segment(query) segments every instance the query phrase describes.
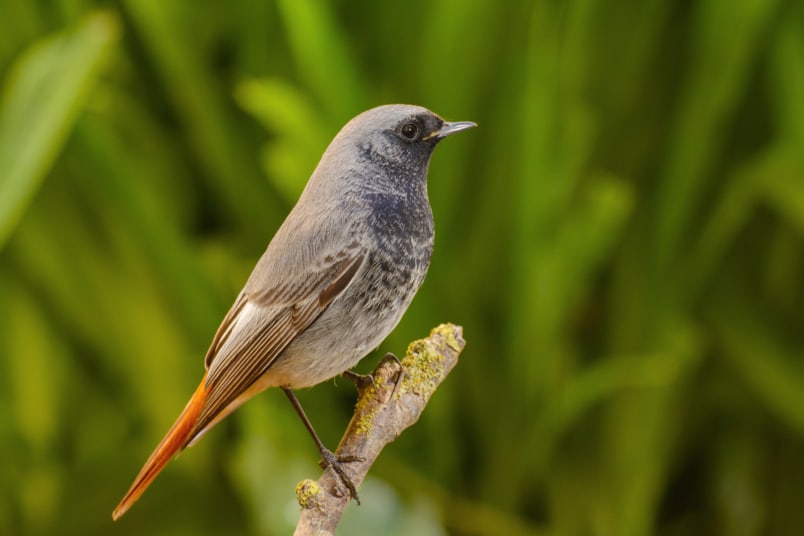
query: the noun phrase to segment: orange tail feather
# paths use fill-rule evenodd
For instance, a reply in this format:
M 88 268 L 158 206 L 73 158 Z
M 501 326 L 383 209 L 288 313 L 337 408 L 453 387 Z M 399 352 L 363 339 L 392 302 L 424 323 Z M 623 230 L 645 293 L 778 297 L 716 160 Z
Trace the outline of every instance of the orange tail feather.
M 176 421 L 148 459 L 134 481 L 130 488 L 112 514 L 113 520 L 119 519 L 139 498 L 175 454 L 183 449 L 191 439 L 190 434 L 201 411 L 208 392 L 205 373 L 204 378 L 188 403 Z

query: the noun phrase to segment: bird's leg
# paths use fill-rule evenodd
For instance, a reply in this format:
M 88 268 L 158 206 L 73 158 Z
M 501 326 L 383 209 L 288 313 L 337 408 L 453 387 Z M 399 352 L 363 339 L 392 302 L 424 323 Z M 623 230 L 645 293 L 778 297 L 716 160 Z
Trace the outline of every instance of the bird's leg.
M 339 456 L 334 453 L 325 447 L 312 426 L 293 390 L 289 387 L 283 386 L 282 388 L 316 444 L 322 456 L 322 460 L 319 464 L 324 469 L 328 467 L 332 468 L 349 491 L 351 496 L 359 506 L 360 500 L 355 485 L 345 472 L 342 465 L 344 463 L 362 461 L 362 458 L 354 456 Z
M 390 396 L 393 397 L 396 393 L 399 386 L 405 378 L 406 373 L 404 368 L 399 358 L 394 354 L 388 351 L 381 362 L 382 363 L 388 361 L 395 361 L 399 368 L 399 372 L 395 381 L 393 390 Z
M 342 373 L 342 376 L 352 381 L 355 385 L 359 393 L 361 393 L 370 385 L 376 388 L 377 386 L 373 374 L 360 374 L 350 370 L 347 370 Z M 380 363 L 381 364 L 387 361 L 394 361 L 399 367 L 400 371 L 395 381 L 395 387 L 392 396 L 396 391 L 396 387 L 404 377 L 405 372 L 400 360 L 397 356 L 390 352 L 388 352 Z
M 382 361 L 382 362 L 389 361 L 395 361 L 400 368 L 404 373 L 404 369 L 400 360 L 396 355 L 391 352 L 387 352 Z
M 342 376 L 352 381 L 360 394 L 367 388 L 371 386 L 376 388 L 376 383 L 372 374 L 360 374 L 350 370 L 347 370 L 342 373 Z

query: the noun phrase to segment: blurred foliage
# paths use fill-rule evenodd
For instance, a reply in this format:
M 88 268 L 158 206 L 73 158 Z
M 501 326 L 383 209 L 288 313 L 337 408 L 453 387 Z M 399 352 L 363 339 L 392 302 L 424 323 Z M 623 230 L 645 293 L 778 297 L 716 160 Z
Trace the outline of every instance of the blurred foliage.
M 405 319 L 380 350 L 400 352 L 443 320 L 464 324 L 468 344 L 460 365 L 435 397 L 421 421 L 384 452 L 363 489 L 363 506 L 349 508 L 343 534 L 569 535 L 800 534 L 804 516 L 804 4 L 792 0 L 422 1 L 392 2 L 300 0 L 204 2 L 185 0 L 0 0 L 0 415 L 0 534 L 288 534 L 297 514 L 293 491 L 297 481 L 318 474 L 315 449 L 281 393 L 270 391 L 253 400 L 170 466 L 128 516 L 112 527 L 110 512 L 200 379 L 203 355 L 217 325 L 273 233 L 293 203 L 328 141 L 350 116 L 389 101 L 422 104 L 450 119 L 478 121 L 480 128 L 442 144 L 431 165 L 430 190 L 438 231 L 431 273 Z M 343 380 L 300 393 L 326 443 L 334 447 L 350 415 L 355 390 Z M 378 353 L 360 366 L 372 368 Z

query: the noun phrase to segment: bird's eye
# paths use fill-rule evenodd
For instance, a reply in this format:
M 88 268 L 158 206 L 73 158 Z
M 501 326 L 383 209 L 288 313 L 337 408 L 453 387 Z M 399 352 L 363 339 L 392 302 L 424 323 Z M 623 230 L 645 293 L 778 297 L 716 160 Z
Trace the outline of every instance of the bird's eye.
M 402 137 L 409 141 L 413 141 L 417 139 L 420 131 L 418 126 L 414 123 L 408 123 L 403 125 L 400 131 Z

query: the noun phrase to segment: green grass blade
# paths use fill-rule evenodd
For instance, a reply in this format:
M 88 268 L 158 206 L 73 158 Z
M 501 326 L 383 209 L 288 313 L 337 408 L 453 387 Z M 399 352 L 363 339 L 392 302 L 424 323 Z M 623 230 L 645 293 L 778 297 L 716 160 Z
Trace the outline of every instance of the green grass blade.
M 109 52 L 119 36 L 117 19 L 109 13 L 100 12 L 89 15 L 78 28 L 39 41 L 17 60 L 6 81 L 0 108 L 0 249 L 10 236 L 48 170 L 61 149 L 103 68 Z
M 360 81 L 357 68 L 352 59 L 345 36 L 327 4 L 319 0 L 279 0 L 277 7 L 287 32 L 291 52 L 299 69 L 299 73 L 311 92 L 315 95 L 333 121 L 341 125 L 369 102 L 363 90 L 365 86 Z
M 799 437 L 804 437 L 804 367 L 800 366 L 801 342 L 796 340 L 761 315 L 752 304 L 746 303 L 731 291 L 723 291 L 721 298 L 713 303 L 707 312 L 718 342 L 722 347 L 726 366 L 737 374 L 752 393 L 756 401 L 761 404 L 790 429 L 795 430 Z
M 771 21 L 775 2 L 756 0 L 737 2 L 726 0 L 708 0 L 697 4 L 692 39 L 696 52 L 687 74 L 686 84 L 681 93 L 680 104 L 668 149 L 667 160 L 660 187 L 656 191 L 656 226 L 654 244 L 659 270 L 669 270 L 683 235 L 690 225 L 690 217 L 705 191 L 705 185 L 712 177 L 713 160 L 722 149 L 724 137 L 720 135 L 721 129 L 728 128 L 747 86 L 747 80 L 758 50 L 756 44 Z M 719 28 L 730 28 L 729 32 L 720 32 Z

